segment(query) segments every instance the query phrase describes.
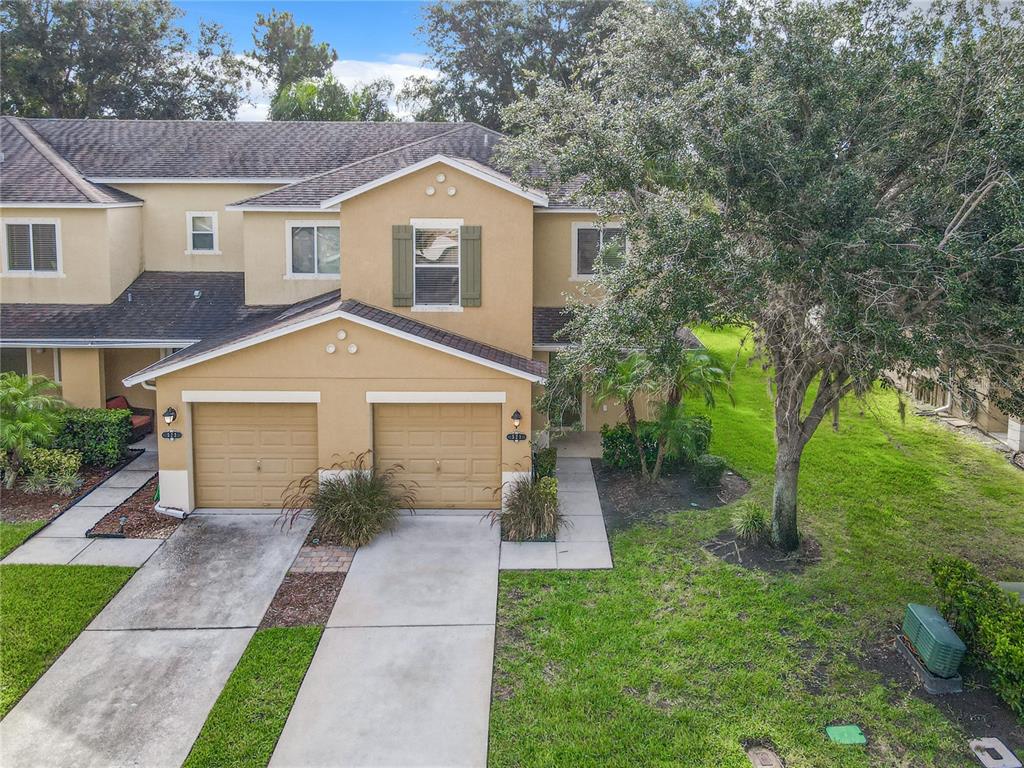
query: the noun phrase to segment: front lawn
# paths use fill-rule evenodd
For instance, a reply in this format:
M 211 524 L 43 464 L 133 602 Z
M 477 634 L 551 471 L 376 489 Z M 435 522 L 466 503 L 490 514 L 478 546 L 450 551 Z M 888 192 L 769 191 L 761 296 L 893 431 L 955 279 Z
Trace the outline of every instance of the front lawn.
M 807 448 L 801 478 L 801 527 L 822 545 L 822 561 L 799 575 L 774 576 L 729 565 L 707 554 L 700 546 L 729 524 L 730 508 L 680 511 L 663 526 L 640 526 L 612 537 L 614 571 L 502 573 L 490 742 L 490 766 L 625 766 L 684 765 L 690 768 L 750 768 L 741 743 L 772 743 L 790 768 L 972 765 L 963 734 L 934 707 L 865 668 L 866 653 L 891 639 L 907 601 L 936 601 L 926 561 L 932 554 L 951 553 L 969 557 L 994 579 L 1024 581 L 1024 476 L 993 452 L 912 414 L 901 424 L 895 393 L 878 391 L 865 402 L 845 402 L 838 434 L 824 424 Z M 736 406 L 721 405 L 711 414 L 716 428 L 712 449 L 752 482 L 752 491 L 737 504 L 770 503 L 773 454 L 771 409 L 757 363 L 747 367 L 744 353 L 736 373 Z M 826 724 L 858 722 L 869 736 L 868 748 L 831 746 L 824 734 Z M 707 346 L 730 356 L 737 352 L 738 334 L 703 333 Z
M 47 520 L 29 520 L 21 522 L 13 523 L 0 521 L 0 558 L 4 557 L 19 546 L 33 533 L 47 524 Z
M 2 565 L 0 569 L 0 717 L 4 716 L 129 579 L 135 569 L 114 567 L 30 565 Z
M 323 631 L 321 626 L 263 628 L 255 633 L 212 710 L 185 763 L 183 768 L 263 768 L 268 764 Z

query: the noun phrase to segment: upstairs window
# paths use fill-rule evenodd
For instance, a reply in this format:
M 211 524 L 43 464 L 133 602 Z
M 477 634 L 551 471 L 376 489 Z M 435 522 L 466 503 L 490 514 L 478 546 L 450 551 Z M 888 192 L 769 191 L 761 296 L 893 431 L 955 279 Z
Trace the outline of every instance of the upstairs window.
M 21 220 L 5 223 L 5 269 L 9 272 L 38 273 L 59 273 L 60 251 L 58 224 L 53 221 L 32 221 Z
M 413 230 L 414 257 L 413 306 L 460 306 L 461 220 L 412 220 Z
M 574 223 L 572 238 L 572 267 L 571 276 L 575 279 L 591 279 L 596 273 L 596 265 L 597 259 L 603 248 L 607 246 L 618 245 L 620 252 L 625 250 L 625 236 L 620 224 L 607 224 L 603 226 L 595 223 Z
M 188 253 L 218 253 L 217 213 L 208 211 L 206 212 L 187 212 L 187 221 Z
M 340 225 L 323 222 L 288 222 L 287 235 L 289 275 L 296 277 L 337 277 L 340 273 Z

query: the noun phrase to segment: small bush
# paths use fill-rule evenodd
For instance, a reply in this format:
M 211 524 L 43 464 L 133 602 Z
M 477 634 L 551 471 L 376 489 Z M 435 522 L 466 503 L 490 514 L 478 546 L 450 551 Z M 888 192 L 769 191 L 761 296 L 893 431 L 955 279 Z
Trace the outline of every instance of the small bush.
M 31 494 L 40 494 L 45 492 L 50 489 L 50 478 L 39 472 L 24 475 L 21 485 L 22 490 L 26 493 Z
M 727 465 L 725 459 L 719 456 L 710 454 L 703 454 L 696 459 L 693 466 L 693 470 L 694 476 L 698 484 L 708 487 L 720 485 L 722 476 L 726 469 Z
M 1024 606 L 1017 596 L 1006 593 L 994 582 L 981 574 L 973 564 L 955 557 L 933 558 L 929 564 L 941 597 L 941 611 L 963 640 L 978 663 L 992 674 L 994 690 L 1019 717 L 1024 717 Z
M 553 446 L 536 451 L 533 457 L 533 466 L 535 478 L 555 477 L 557 450 Z
M 314 526 L 322 537 L 337 541 L 346 546 L 359 547 L 369 543 L 383 531 L 392 529 L 398 522 L 400 510 L 413 507 L 413 496 L 406 487 L 395 481 L 395 475 L 402 469 L 398 465 L 385 469 L 379 469 L 367 464 L 369 453 L 359 454 L 352 462 L 316 471 L 289 486 L 285 493 L 283 517 L 293 524 L 300 515 L 308 512 L 314 519 Z M 321 480 L 320 471 L 333 472 Z
M 492 526 L 497 523 L 501 525 L 503 538 L 510 541 L 524 541 L 554 538 L 559 528 L 566 523 L 557 498 L 558 488 L 557 480 L 552 477 L 545 477 L 534 481 L 527 475 L 510 481 L 503 486 L 504 501 L 502 510 L 489 513 Z
M 131 411 L 124 409 L 88 408 L 90 409 L 70 409 L 62 413 L 62 423 L 53 447 L 80 452 L 84 465 L 109 467 L 115 465 L 125 458 L 131 436 Z
M 678 446 L 678 450 L 667 452 L 664 463 L 665 468 L 677 467 L 691 462 L 706 452 L 711 440 L 712 428 L 711 421 L 701 414 L 689 418 L 675 420 L 672 424 L 671 445 Z M 602 459 L 606 465 L 638 472 L 640 461 L 633 437 L 626 423 L 601 427 L 602 449 Z M 652 468 L 657 458 L 659 437 L 663 428 L 657 421 L 639 421 L 637 425 L 648 466 Z
M 738 538 L 752 544 L 758 544 L 766 541 L 769 533 L 769 514 L 763 506 L 756 504 L 746 504 L 735 509 L 732 515 L 732 526 Z
M 23 461 L 25 469 L 28 474 L 38 473 L 50 479 L 54 479 L 60 476 L 77 474 L 81 468 L 82 458 L 80 453 L 73 450 L 33 448 L 26 453 Z

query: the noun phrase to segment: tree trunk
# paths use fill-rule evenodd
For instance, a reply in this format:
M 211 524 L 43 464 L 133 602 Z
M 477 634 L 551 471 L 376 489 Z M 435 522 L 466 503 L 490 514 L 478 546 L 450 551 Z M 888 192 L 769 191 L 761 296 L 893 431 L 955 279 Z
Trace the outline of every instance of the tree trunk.
M 633 436 L 634 444 L 638 452 L 641 470 L 641 474 L 644 479 L 649 479 L 649 475 L 646 457 L 641 438 L 639 434 L 634 403 L 632 398 L 627 398 L 624 402 L 624 408 L 627 419 L 627 423 L 632 436 Z
M 797 526 L 797 495 L 800 464 L 803 446 L 799 436 L 783 438 L 777 434 L 777 454 L 776 458 L 771 529 L 771 539 L 774 546 L 786 552 L 795 551 L 799 545 L 799 536 Z
M 667 435 L 665 429 L 660 429 L 659 435 L 657 456 L 654 468 L 651 474 L 651 480 L 653 481 L 658 479 L 662 470 L 667 446 Z M 678 387 L 674 384 L 670 387 L 666 400 L 666 412 L 677 408 L 681 400 L 681 393 Z

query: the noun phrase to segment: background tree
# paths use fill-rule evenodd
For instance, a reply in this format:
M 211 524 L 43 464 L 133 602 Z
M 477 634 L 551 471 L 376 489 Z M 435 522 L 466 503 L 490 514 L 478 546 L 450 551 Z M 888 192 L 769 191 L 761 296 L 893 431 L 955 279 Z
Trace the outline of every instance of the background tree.
M 324 78 L 337 58 L 337 52 L 326 42 L 313 42 L 313 28 L 307 24 L 297 24 L 291 13 L 272 10 L 270 14 L 257 13 L 253 30 L 254 49 L 248 53 L 257 63 L 259 76 L 264 83 L 274 83 L 275 97 L 291 85 L 304 80 Z
M 427 63 L 441 72 L 438 79 L 422 77 L 408 79 L 400 96 L 402 103 L 413 106 L 416 120 L 462 120 L 473 121 L 498 130 L 502 128 L 501 110 L 524 94 L 533 96 L 538 78 L 547 77 L 564 86 L 576 81 L 580 66 L 595 43 L 591 38 L 597 19 L 612 3 L 608 0 L 578 0 L 509 2 L 505 0 L 481 0 L 477 2 L 456 2 L 441 0 L 426 7 L 420 34 L 432 51 Z
M 195 41 L 176 22 L 184 13 L 166 0 L 1 0 L 0 5 L 0 81 L 0 108 L 4 114 L 40 117 L 110 117 L 146 119 L 233 119 L 247 85 L 244 63 L 232 53 L 232 41 L 218 25 L 202 22 Z
M 766 366 L 774 397 L 776 457 L 771 539 L 785 551 L 798 547 L 797 490 L 802 452 L 826 413 L 847 393 L 866 392 L 880 376 L 938 369 L 965 399 L 977 397 L 978 381 L 991 381 L 997 404 L 1010 413 L 1024 413 L 1024 191 L 1024 45 L 1021 2 L 935 2 L 924 13 L 896 0 L 809 2 L 719 0 L 692 8 L 681 2 L 623 5 L 603 20 L 614 28 L 595 54 L 591 87 L 548 82 L 507 116 L 519 137 L 504 145 L 504 159 L 523 181 L 540 158 L 554 182 L 583 178 L 578 200 L 623 220 L 631 242 L 624 266 L 600 277 L 604 297 L 574 328 L 584 348 L 647 346 L 683 323 L 748 325 Z
M 390 121 L 395 119 L 388 105 L 394 86 L 390 80 L 382 78 L 365 85 L 358 85 L 352 90 L 348 89 L 329 72 L 325 77 L 318 79 L 306 79 L 292 84 L 278 93 L 272 101 L 269 116 L 271 120 L 292 120 L 369 121 Z

